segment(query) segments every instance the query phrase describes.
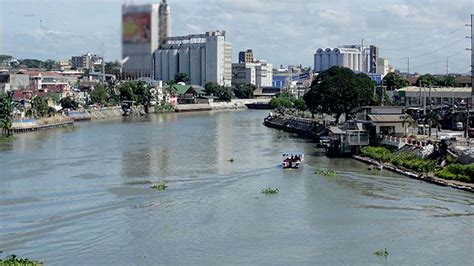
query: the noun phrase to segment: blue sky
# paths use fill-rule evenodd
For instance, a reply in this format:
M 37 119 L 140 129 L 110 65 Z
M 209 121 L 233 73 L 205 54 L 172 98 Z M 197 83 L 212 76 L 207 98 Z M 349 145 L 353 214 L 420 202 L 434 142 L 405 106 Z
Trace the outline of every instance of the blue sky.
M 406 71 L 406 57 L 410 56 L 411 71 L 444 73 L 446 68 L 446 58 L 449 57 L 449 71 L 468 73 L 470 62 L 470 53 L 464 49 L 470 46 L 470 41 L 464 37 L 471 33 L 464 25 L 470 22 L 470 14 L 474 12 L 474 1 L 468 0 L 305 0 L 167 0 L 172 8 L 172 35 L 182 35 L 222 29 L 227 31 L 227 39 L 233 44 L 233 55 L 235 60 L 239 50 L 253 48 L 257 58 L 267 60 L 275 65 L 299 64 L 313 66 L 313 53 L 317 48 L 359 43 L 363 37 L 366 43 L 378 45 L 381 49 L 381 56 L 386 57 L 397 68 Z M 0 0 L 0 20 L 3 38 L 3 52 L 20 58 L 61 59 L 87 52 L 99 53 L 104 42 L 106 60 L 112 61 L 120 58 L 121 5 L 125 0 Z M 146 3 L 154 1 L 135 0 L 134 3 Z

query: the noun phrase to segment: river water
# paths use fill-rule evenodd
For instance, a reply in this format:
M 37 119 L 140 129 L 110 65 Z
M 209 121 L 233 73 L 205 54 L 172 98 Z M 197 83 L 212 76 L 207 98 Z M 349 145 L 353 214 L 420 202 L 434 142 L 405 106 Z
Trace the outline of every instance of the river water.
M 0 143 L 0 249 L 4 255 L 12 253 L 46 261 L 46 265 L 125 265 L 188 264 L 211 265 L 246 264 L 394 265 L 409 264 L 471 265 L 474 259 L 474 194 L 417 181 L 388 172 L 368 171 L 366 165 L 350 159 L 328 159 L 315 149 L 311 143 L 294 135 L 267 128 L 261 124 L 267 112 L 259 111 L 224 112 L 154 115 L 149 117 L 82 123 L 73 128 L 18 135 L 13 141 Z M 300 170 L 284 171 L 278 166 L 284 151 L 304 151 L 306 156 L 305 166 Z M 330 178 L 314 174 L 317 167 L 337 169 L 339 176 Z M 150 189 L 151 184 L 165 179 L 169 188 L 161 193 Z M 268 196 L 259 192 L 266 187 L 279 188 L 279 195 Z M 385 247 L 390 254 L 385 258 L 377 257 L 372 253 Z

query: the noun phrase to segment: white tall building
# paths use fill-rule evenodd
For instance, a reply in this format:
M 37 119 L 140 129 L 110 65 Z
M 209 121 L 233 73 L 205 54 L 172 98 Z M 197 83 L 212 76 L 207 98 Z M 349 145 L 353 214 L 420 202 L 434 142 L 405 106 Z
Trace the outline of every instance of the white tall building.
M 177 73 L 186 73 L 189 75 L 191 84 L 200 85 L 204 86 L 207 82 L 214 81 L 220 85 L 231 86 L 231 62 L 232 48 L 230 43 L 226 42 L 224 30 L 201 34 L 167 38 L 166 42 L 155 52 L 154 59 L 154 68 L 155 72 L 154 79 L 159 80 L 168 81 L 173 79 Z
M 242 85 L 249 84 L 254 85 L 259 88 L 264 87 L 271 87 L 273 80 L 273 65 L 265 61 L 258 61 L 250 63 L 244 63 L 246 62 L 232 64 L 232 85 Z
M 170 9 L 165 0 L 160 4 L 146 4 L 142 5 L 130 4 L 126 4 L 122 5 L 122 59 L 128 58 L 128 61 L 125 62 L 122 69 L 123 75 L 136 78 L 141 77 L 153 77 L 153 54 L 160 45 L 171 33 L 171 16 Z

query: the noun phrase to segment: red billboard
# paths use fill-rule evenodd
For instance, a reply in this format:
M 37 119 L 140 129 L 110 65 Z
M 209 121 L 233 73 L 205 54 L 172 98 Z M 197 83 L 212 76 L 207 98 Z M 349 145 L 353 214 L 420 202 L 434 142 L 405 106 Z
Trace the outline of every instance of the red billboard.
M 137 13 L 133 14 L 124 14 L 122 18 L 123 28 L 123 43 L 149 43 L 151 40 L 151 15 L 148 13 Z

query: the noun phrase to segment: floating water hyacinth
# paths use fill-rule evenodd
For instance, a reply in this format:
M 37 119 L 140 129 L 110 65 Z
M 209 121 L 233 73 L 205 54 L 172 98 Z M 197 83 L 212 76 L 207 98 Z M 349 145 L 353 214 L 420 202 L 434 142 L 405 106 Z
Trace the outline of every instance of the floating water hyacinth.
M 164 181 L 161 181 L 161 182 L 152 186 L 151 188 L 155 190 L 162 191 L 166 190 L 168 187 Z
M 270 188 L 265 188 L 267 189 L 262 189 L 262 191 L 260 191 L 264 194 L 268 194 L 266 195 L 273 194 L 277 194 L 279 193 L 279 189 L 277 187 L 276 189 Z
M 382 257 L 387 257 L 389 254 L 386 248 L 385 249 L 376 251 L 374 254 L 374 255 Z

